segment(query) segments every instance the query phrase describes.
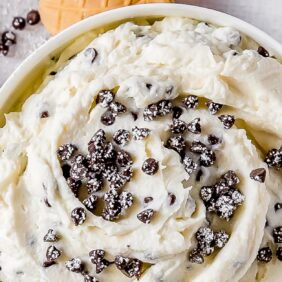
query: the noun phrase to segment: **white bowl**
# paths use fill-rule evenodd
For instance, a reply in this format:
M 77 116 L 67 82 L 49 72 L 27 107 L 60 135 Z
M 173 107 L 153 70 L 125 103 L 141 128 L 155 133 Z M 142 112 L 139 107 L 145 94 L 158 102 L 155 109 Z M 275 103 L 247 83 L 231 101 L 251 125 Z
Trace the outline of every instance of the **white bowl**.
M 62 48 L 79 36 L 90 30 L 100 28 L 121 20 L 140 17 L 146 18 L 160 16 L 182 16 L 213 23 L 213 24 L 225 26 L 232 26 L 255 40 L 256 42 L 264 47 L 277 57 L 282 59 L 282 46 L 268 35 L 257 28 L 241 20 L 226 14 L 217 11 L 190 5 L 174 4 L 146 4 L 140 5 L 130 6 L 105 12 L 86 19 L 74 25 L 52 38 L 28 57 L 14 72 L 5 83 L 0 90 L 0 119 L 3 118 L 3 114 L 9 112 L 13 107 L 24 95 L 28 88 L 43 71 L 47 61 Z

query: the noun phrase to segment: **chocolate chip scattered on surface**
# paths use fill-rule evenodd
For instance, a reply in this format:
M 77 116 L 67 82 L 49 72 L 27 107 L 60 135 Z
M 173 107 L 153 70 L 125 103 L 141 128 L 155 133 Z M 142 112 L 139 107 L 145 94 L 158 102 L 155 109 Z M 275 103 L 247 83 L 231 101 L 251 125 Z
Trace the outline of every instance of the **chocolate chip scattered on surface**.
M 46 257 L 48 261 L 55 261 L 60 257 L 62 252 L 53 245 L 52 245 L 50 246 L 49 246 L 46 252 Z
M 77 273 L 81 273 L 84 269 L 84 265 L 81 260 L 80 258 L 73 258 L 65 262 L 65 266 L 69 271 Z
M 86 218 L 86 212 L 84 208 L 78 207 L 79 208 L 75 208 L 71 213 L 71 218 L 74 223 L 76 226 L 81 225 L 85 222 Z
M 157 162 L 156 160 L 152 158 L 149 158 L 145 160 L 142 166 L 142 170 L 145 174 L 149 175 L 153 175 L 156 174 L 159 168 L 158 160 Z
M 22 17 L 14 17 L 13 22 L 12 20 L 12 25 L 15 29 L 19 30 L 23 30 L 25 28 L 26 24 L 26 20 Z
M 46 242 L 57 242 L 59 239 L 59 237 L 54 229 L 49 229 L 47 233 L 46 234 L 43 239 L 45 243 Z
M 156 212 L 152 209 L 147 209 L 137 214 L 137 218 L 142 222 L 145 224 L 147 224 L 151 223 L 151 221 L 155 213 Z
M 250 178 L 258 182 L 263 183 L 265 182 L 266 172 L 267 171 L 263 168 L 259 168 L 254 170 L 250 172 Z
M 35 25 L 39 23 L 40 21 L 40 15 L 38 11 L 36 10 L 32 10 L 29 12 L 28 13 L 26 17 L 26 20 L 29 25 Z
M 69 160 L 74 154 L 77 150 L 77 147 L 75 145 L 71 144 L 64 144 L 66 145 L 62 145 L 58 148 L 57 153 L 58 157 L 63 161 Z
M 272 259 L 272 249 L 271 251 L 270 247 L 264 247 L 260 249 L 259 250 L 257 255 L 257 259 L 259 262 L 266 263 L 270 262 Z
M 230 115 L 221 115 L 218 117 L 219 119 L 222 123 L 225 129 L 229 129 L 234 125 L 235 121 L 235 120 L 234 116 Z
M 212 101 L 208 101 L 207 103 L 206 101 L 206 105 L 208 108 L 209 112 L 213 115 L 214 115 L 220 111 L 221 108 L 222 110 L 223 105 L 218 103 L 216 103 Z
M 194 109 L 198 107 L 199 103 L 198 97 L 194 95 L 190 95 L 188 96 L 184 99 L 183 103 L 186 109 Z
M 282 226 L 277 226 L 279 227 L 275 227 L 272 232 L 272 233 L 274 240 L 275 243 L 282 243 Z
M 98 94 L 96 99 L 96 103 L 100 105 L 104 108 L 106 108 L 110 106 L 110 105 L 114 100 L 114 93 L 110 90 L 101 90 Z
M 118 145 L 120 146 L 124 146 L 128 144 L 130 140 L 130 135 L 129 131 L 128 131 L 124 129 L 120 129 L 114 133 L 113 138 L 114 142 Z
M 282 168 L 282 147 L 279 148 L 281 149 L 271 149 L 267 154 L 264 161 L 269 167 L 280 168 L 278 169 Z
M 195 118 L 195 119 L 188 123 L 187 126 L 188 131 L 195 134 L 199 134 L 201 133 L 201 129 L 200 118 Z

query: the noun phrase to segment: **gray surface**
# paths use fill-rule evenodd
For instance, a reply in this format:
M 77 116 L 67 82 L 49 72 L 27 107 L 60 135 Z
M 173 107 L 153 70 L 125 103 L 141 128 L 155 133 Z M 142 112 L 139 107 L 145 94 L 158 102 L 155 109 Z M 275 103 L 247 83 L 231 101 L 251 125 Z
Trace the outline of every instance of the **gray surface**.
M 282 43 L 282 0 L 175 0 L 179 3 L 184 3 L 201 6 L 214 9 L 228 13 L 244 20 L 260 28 Z M 41 24 L 34 26 L 29 26 L 23 31 L 16 31 L 18 38 L 18 43 L 15 47 L 11 48 L 11 51 L 7 57 L 0 56 L 0 86 L 4 83 L 7 78 L 16 67 L 35 49 L 48 39 L 48 35 Z M 10 28 L 13 17 L 18 15 L 25 16 L 28 11 L 32 9 L 37 9 L 38 4 L 38 0 L 0 0 L 0 32 L 2 32 L 8 28 Z

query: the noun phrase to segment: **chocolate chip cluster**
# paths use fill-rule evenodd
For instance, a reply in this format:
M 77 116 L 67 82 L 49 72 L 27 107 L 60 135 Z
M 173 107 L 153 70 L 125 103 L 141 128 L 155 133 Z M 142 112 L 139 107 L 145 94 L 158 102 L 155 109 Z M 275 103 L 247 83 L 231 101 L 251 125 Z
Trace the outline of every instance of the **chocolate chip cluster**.
M 224 220 L 229 221 L 232 217 L 237 208 L 243 203 L 245 198 L 243 194 L 235 187 L 241 181 L 234 171 L 229 170 L 219 178 L 219 179 L 214 185 L 210 186 L 203 186 L 200 190 L 200 196 L 204 203 L 208 212 L 214 213 Z
M 195 237 L 197 242 L 197 247 L 192 250 L 189 254 L 189 261 L 193 263 L 202 264 L 204 261 L 204 257 L 209 256 L 214 253 L 215 250 L 223 248 L 227 242 L 229 238 L 229 235 L 223 230 L 216 232 L 209 227 L 200 227 L 196 233 Z
M 95 212 L 96 204 L 99 198 L 95 193 L 102 190 L 106 181 L 108 181 L 110 189 L 103 197 L 104 204 L 104 208 L 102 212 L 102 217 L 106 220 L 112 220 L 116 219 L 127 209 L 133 204 L 133 197 L 131 193 L 124 191 L 120 191 L 131 179 L 133 175 L 133 171 L 132 166 L 133 162 L 129 153 L 123 150 L 116 148 L 113 144 L 106 139 L 106 134 L 104 130 L 100 129 L 93 136 L 88 143 L 88 154 L 84 155 L 78 152 L 78 148 L 72 144 L 67 144 L 60 146 L 57 152 L 58 156 L 62 162 L 63 173 L 69 187 L 76 197 L 80 196 L 80 191 L 85 184 L 89 196 L 81 201 L 90 212 Z M 82 207 L 77 207 L 71 212 L 71 217 L 76 226 L 83 224 L 86 219 L 86 210 Z

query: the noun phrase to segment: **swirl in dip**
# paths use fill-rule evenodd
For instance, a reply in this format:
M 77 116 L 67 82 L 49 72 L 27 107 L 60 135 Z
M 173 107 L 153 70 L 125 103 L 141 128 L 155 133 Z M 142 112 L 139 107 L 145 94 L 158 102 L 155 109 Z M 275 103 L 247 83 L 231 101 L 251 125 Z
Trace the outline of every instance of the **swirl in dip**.
M 218 27 L 184 18 L 166 18 L 151 25 L 139 25 L 128 22 L 101 35 L 53 76 L 43 88 L 28 99 L 19 113 L 11 113 L 6 116 L 6 124 L 0 133 L 1 156 L 0 161 L 0 231 L 0 277 L 2 281 L 101 281 L 192 282 L 257 281 L 281 281 L 282 253 L 282 178 L 281 174 L 282 160 L 281 140 L 282 136 L 282 67 L 278 60 L 271 58 L 265 49 L 231 27 Z

